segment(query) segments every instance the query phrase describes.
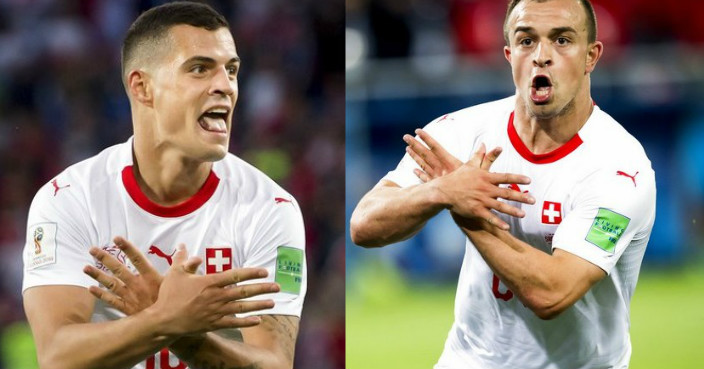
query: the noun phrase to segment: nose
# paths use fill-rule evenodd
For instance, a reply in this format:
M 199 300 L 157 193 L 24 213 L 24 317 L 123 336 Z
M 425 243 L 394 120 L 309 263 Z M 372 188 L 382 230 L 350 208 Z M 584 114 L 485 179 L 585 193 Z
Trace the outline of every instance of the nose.
M 214 74 L 209 92 L 210 95 L 225 95 L 229 96 L 233 95 L 237 88 L 237 79 L 229 74 L 226 67 L 222 67 L 218 69 L 215 74 Z
M 534 65 L 541 68 L 549 66 L 552 64 L 551 53 L 552 52 L 551 45 L 547 42 L 540 42 L 535 49 L 534 53 L 533 62 Z

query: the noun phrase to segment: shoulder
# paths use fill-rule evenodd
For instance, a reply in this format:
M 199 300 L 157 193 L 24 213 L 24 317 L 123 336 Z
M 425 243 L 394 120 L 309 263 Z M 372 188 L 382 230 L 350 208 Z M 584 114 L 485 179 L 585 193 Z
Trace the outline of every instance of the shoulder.
M 436 140 L 447 150 L 458 158 L 464 158 L 471 154 L 472 146 L 467 146 L 467 142 L 474 142 L 478 137 L 493 136 L 505 131 L 511 113 L 515 106 L 515 96 L 484 103 L 446 114 L 437 118 L 424 127 L 425 131 Z
M 446 126 L 465 126 L 470 125 L 475 126 L 480 125 L 492 125 L 498 120 L 504 119 L 515 109 L 515 96 L 505 98 L 472 106 L 446 114 L 433 120 L 430 124 L 439 125 L 444 122 Z
M 642 219 L 651 223 L 654 216 L 656 192 L 655 173 L 644 149 L 640 142 L 628 132 L 613 118 L 599 109 L 595 109 L 593 115 L 579 134 L 583 141 L 584 150 L 580 153 L 582 159 L 575 172 L 584 174 L 575 190 L 584 201 L 597 203 L 601 206 L 627 214 L 629 218 Z
M 247 203 L 259 207 L 266 207 L 284 202 L 292 203 L 298 206 L 294 197 L 267 175 L 247 162 L 236 156 L 228 153 L 226 157 L 222 160 L 214 163 L 213 170 L 220 180 L 223 186 L 224 190 L 236 197 L 239 203 Z
M 231 201 L 233 206 L 237 208 L 233 213 L 234 227 L 241 229 L 248 229 L 252 232 L 243 232 L 251 235 L 251 241 L 247 247 L 252 253 L 273 251 L 275 246 L 286 245 L 299 248 L 305 248 L 305 236 L 302 213 L 296 199 L 268 176 L 250 164 L 229 153 L 223 160 L 214 163 L 213 170 L 220 179 L 225 201 Z
M 46 183 L 38 190 L 31 207 L 40 206 L 48 202 L 53 207 L 58 208 L 67 207 L 71 209 L 77 207 L 86 208 L 93 193 L 96 189 L 104 188 L 106 183 L 110 182 L 120 171 L 118 163 L 122 162 L 123 152 L 129 148 L 126 142 L 106 148 L 96 155 L 74 164 L 68 167 Z
M 651 164 L 641 143 L 620 124 L 608 114 L 595 106 L 594 112 L 579 134 L 584 143 L 585 147 L 595 159 L 602 160 L 600 167 L 607 167 L 611 165 L 624 165 L 635 164 L 651 168 Z

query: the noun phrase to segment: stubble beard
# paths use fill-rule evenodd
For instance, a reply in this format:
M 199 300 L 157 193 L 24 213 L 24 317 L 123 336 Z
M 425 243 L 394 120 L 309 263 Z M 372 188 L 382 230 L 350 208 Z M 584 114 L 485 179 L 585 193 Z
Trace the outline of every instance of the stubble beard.
M 527 112 L 530 118 L 534 118 L 540 121 L 547 121 L 568 115 L 575 110 L 575 97 L 562 106 L 556 105 L 558 102 L 553 100 L 546 104 L 538 105 L 534 104 L 528 97 L 527 102 Z

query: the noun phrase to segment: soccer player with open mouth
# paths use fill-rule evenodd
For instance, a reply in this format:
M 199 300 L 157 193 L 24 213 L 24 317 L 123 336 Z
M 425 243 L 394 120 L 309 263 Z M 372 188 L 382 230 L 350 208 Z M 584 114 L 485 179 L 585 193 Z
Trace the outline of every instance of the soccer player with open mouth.
M 38 191 L 29 210 L 23 286 L 24 306 L 35 340 L 41 368 L 130 368 L 141 369 L 174 368 L 291 368 L 306 286 L 305 237 L 301 211 L 295 199 L 265 174 L 228 152 L 233 113 L 238 95 L 238 74 L 241 62 L 227 20 L 206 4 L 191 2 L 173 2 L 147 10 L 134 22 L 127 33 L 122 50 L 123 81 L 131 105 L 134 134 L 127 142 L 107 148 L 101 153 L 66 169 Z
M 366 247 L 380 247 L 414 236 L 430 218 L 447 208 L 466 237 L 466 249 L 457 287 L 454 321 L 436 368 L 548 369 L 571 368 L 628 368 L 631 353 L 629 307 L 655 217 L 655 174 L 640 143 L 591 100 L 590 77 L 605 47 L 597 40 L 595 15 L 589 0 L 514 0 L 509 3 L 504 26 L 504 54 L 511 67 L 516 92 L 513 96 L 446 114 L 416 132 L 416 138 L 406 134 L 407 156 L 363 197 L 352 214 L 350 230 L 353 242 Z

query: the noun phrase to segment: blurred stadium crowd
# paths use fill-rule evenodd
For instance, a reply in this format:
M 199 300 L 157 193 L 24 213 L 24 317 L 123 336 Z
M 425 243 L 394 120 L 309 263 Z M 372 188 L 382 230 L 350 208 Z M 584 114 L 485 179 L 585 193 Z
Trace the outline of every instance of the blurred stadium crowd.
M 478 54 L 500 50 L 504 43 L 501 31 L 508 0 L 447 0 L 443 1 L 421 0 L 347 0 L 347 26 L 359 29 L 363 28 L 370 37 L 372 48 L 371 57 L 389 58 L 432 53 L 439 50 L 438 44 L 429 50 L 427 41 L 450 37 L 451 51 L 460 54 Z M 704 11 L 704 3 L 697 0 L 681 0 L 664 3 L 658 0 L 592 0 L 599 24 L 599 39 L 607 45 L 644 44 L 677 41 L 697 44 L 704 42 L 704 24 L 698 20 Z
M 296 368 L 342 368 L 344 364 L 344 245 L 343 230 L 344 146 L 343 5 L 342 1 L 286 1 L 282 0 L 224 1 L 208 2 L 228 18 L 242 62 L 239 100 L 233 124 L 231 151 L 266 172 L 299 200 L 306 223 L 309 282 L 297 347 Z M 129 106 L 120 78 L 120 46 L 127 28 L 142 11 L 166 1 L 132 0 L 0 0 L 0 369 L 36 368 L 21 303 L 22 249 L 25 237 L 27 211 L 36 190 L 70 164 L 92 156 L 106 147 L 127 140 L 132 130 Z
M 504 58 L 502 26 L 508 1 L 484 0 L 347 0 L 346 5 L 346 118 L 347 146 L 346 209 L 347 219 L 360 198 L 388 171 L 394 168 L 404 153 L 402 136 L 442 115 L 465 107 L 511 95 L 514 90 L 509 66 Z M 658 191 L 656 223 L 645 258 L 646 268 L 653 266 L 675 267 L 702 256 L 704 240 L 704 151 L 701 144 L 704 134 L 704 25 L 699 19 L 704 12 L 704 2 L 696 0 L 661 1 L 653 0 L 592 0 L 598 20 L 598 37 L 605 45 L 604 55 L 592 76 L 592 96 L 597 104 L 616 119 L 643 144 L 656 172 Z M 349 277 L 379 259 L 400 269 L 411 281 L 455 281 L 464 251 L 463 237 L 448 215 L 429 221 L 433 225 L 399 246 L 369 251 L 354 247 L 347 247 L 348 300 L 365 289 L 350 282 Z

